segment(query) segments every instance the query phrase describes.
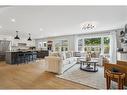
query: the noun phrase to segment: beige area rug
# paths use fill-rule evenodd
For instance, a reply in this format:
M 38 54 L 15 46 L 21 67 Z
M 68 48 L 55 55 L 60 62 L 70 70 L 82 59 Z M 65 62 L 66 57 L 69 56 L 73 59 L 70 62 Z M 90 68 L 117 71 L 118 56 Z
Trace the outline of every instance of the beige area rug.
M 91 88 L 102 89 L 106 89 L 106 79 L 104 77 L 104 68 L 102 67 L 98 67 L 98 72 L 89 72 L 80 70 L 80 66 L 81 65 L 77 64 L 75 65 L 71 68 L 65 72 L 63 73 L 65 74 L 60 75 L 56 75 L 57 77 L 68 80 L 74 82 L 88 86 L 93 87 Z M 112 88 L 111 86 L 112 89 L 117 89 L 117 84 L 114 82 L 110 83 L 112 84 Z

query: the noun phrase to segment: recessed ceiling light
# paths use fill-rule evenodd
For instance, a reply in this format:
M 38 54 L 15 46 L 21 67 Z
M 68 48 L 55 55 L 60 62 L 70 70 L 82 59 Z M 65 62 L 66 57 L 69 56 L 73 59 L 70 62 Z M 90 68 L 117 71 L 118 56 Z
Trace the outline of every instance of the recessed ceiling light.
M 13 18 L 10 20 L 13 22 L 15 22 L 15 19 Z
M 0 30 L 2 27 L 3 26 L 0 26 Z
M 42 27 L 41 29 L 40 27 L 40 31 L 43 31 Z

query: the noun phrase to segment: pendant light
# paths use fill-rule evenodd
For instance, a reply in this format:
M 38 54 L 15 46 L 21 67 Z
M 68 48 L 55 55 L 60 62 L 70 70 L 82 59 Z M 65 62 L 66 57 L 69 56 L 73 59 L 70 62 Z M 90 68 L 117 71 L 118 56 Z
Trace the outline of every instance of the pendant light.
M 32 41 L 30 32 L 29 35 L 28 41 Z
M 14 39 L 20 39 L 18 35 L 18 31 L 16 31 L 16 37 L 15 35 Z

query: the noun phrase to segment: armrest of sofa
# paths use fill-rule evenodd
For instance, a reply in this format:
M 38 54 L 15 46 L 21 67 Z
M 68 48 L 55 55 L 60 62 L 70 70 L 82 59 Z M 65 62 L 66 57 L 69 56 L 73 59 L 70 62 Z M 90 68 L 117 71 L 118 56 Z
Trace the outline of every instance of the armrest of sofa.
M 61 66 L 62 68 L 61 64 L 62 66 L 60 57 L 50 56 L 46 57 L 45 56 L 46 67 L 47 65 L 46 71 L 57 73 L 59 74 L 61 71 Z

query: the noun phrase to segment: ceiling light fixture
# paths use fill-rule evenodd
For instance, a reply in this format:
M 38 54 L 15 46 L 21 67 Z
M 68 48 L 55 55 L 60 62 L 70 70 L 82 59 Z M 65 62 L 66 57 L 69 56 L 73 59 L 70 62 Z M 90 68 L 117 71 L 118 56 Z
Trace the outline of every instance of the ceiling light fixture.
M 40 31 L 43 31 L 42 27 L 41 29 L 40 27 Z
M 85 22 L 81 24 L 81 29 L 83 30 L 87 30 L 94 29 L 96 27 L 96 23 L 94 22 Z
M 30 32 L 29 35 L 28 41 L 32 41 Z
M 16 37 L 15 35 L 14 39 L 20 39 L 18 35 L 18 31 L 16 31 Z
M 11 19 L 12 22 L 16 22 L 15 21 L 14 17 L 13 19 Z
M 0 26 L 0 30 L 2 27 L 3 26 Z

